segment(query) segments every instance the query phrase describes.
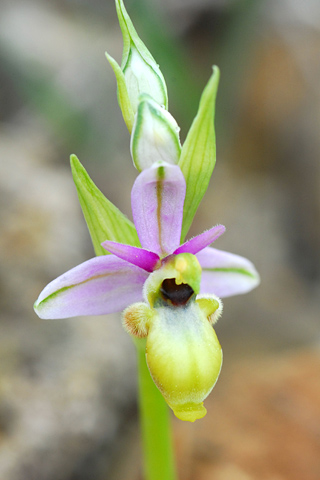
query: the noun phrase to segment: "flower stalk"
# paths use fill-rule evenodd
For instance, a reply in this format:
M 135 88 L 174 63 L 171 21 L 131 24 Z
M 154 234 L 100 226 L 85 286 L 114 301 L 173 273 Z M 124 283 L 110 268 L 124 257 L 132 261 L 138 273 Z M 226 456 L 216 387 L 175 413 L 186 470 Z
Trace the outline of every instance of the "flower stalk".
M 162 395 L 155 385 L 151 377 L 146 363 L 145 352 L 145 346 L 146 340 L 137 338 L 134 342 L 137 350 L 137 364 L 138 376 L 139 398 L 139 404 L 141 435 L 143 455 L 143 460 L 145 480 L 176 480 L 176 472 L 171 430 L 170 411 Z

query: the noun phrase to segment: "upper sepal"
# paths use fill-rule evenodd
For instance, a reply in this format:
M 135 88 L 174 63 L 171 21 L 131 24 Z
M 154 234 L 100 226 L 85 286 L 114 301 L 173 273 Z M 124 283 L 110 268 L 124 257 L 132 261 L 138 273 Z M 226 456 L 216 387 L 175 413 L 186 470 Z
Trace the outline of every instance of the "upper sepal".
M 180 169 L 177 165 L 170 165 L 166 163 L 153 164 L 150 168 L 141 172 L 134 183 L 131 194 L 131 201 L 133 218 L 142 247 L 146 249 L 154 252 L 161 257 L 173 252 L 179 244 L 182 220 L 183 206 L 185 195 L 185 182 L 184 177 Z

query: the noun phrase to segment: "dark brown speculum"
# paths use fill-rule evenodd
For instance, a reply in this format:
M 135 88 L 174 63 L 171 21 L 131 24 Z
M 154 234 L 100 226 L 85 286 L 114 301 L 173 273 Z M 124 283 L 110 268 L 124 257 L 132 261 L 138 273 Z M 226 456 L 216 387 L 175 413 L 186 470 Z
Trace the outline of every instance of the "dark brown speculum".
M 183 284 L 176 284 L 174 277 L 170 279 L 165 279 L 162 283 L 161 288 L 160 286 L 160 291 L 164 300 L 169 301 L 175 306 L 181 306 L 185 305 L 194 293 L 193 289 L 187 284 L 181 283 Z

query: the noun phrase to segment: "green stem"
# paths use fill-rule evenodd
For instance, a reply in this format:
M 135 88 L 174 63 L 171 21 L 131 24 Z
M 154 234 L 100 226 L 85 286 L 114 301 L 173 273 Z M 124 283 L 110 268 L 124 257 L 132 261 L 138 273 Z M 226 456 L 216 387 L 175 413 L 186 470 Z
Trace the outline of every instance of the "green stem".
M 140 420 L 144 461 L 144 466 L 145 480 L 176 480 L 175 468 L 171 434 L 170 415 L 169 409 L 163 397 L 155 385 L 151 377 L 146 363 L 145 352 L 145 340 L 134 340 L 137 349 L 139 392 Z

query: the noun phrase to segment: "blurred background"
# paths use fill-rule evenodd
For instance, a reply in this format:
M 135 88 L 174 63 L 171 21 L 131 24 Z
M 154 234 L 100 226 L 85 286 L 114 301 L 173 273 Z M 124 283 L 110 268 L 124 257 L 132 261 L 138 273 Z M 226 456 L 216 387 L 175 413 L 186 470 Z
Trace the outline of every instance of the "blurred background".
M 167 81 L 170 111 L 179 123 L 183 141 L 197 109 L 200 94 L 211 73 L 211 64 L 217 64 L 222 71 L 216 110 L 217 162 L 212 181 L 191 229 L 190 236 L 220 222 L 228 227 L 225 235 L 216 242 L 217 247 L 251 258 L 261 275 L 261 286 L 250 294 L 224 300 L 224 313 L 216 329 L 224 351 L 224 366 L 219 382 L 206 402 L 208 416 L 192 425 L 173 420 L 180 480 L 318 480 L 320 476 L 320 253 L 320 3 L 315 0 L 184 0 L 126 0 L 127 9 L 142 39 L 156 58 Z M 0 4 L 0 265 L 1 336 L 0 343 L 0 480 L 137 480 L 142 479 L 136 401 L 135 355 L 131 340 L 121 328 L 120 315 L 52 321 L 40 321 L 31 308 L 40 291 L 51 280 L 94 254 L 78 202 L 69 167 L 69 154 L 75 153 L 106 196 L 131 218 L 130 190 L 137 173 L 130 160 L 129 137 L 117 103 L 115 77 L 104 56 L 105 49 L 120 62 L 123 45 L 113 0 L 2 0 Z

